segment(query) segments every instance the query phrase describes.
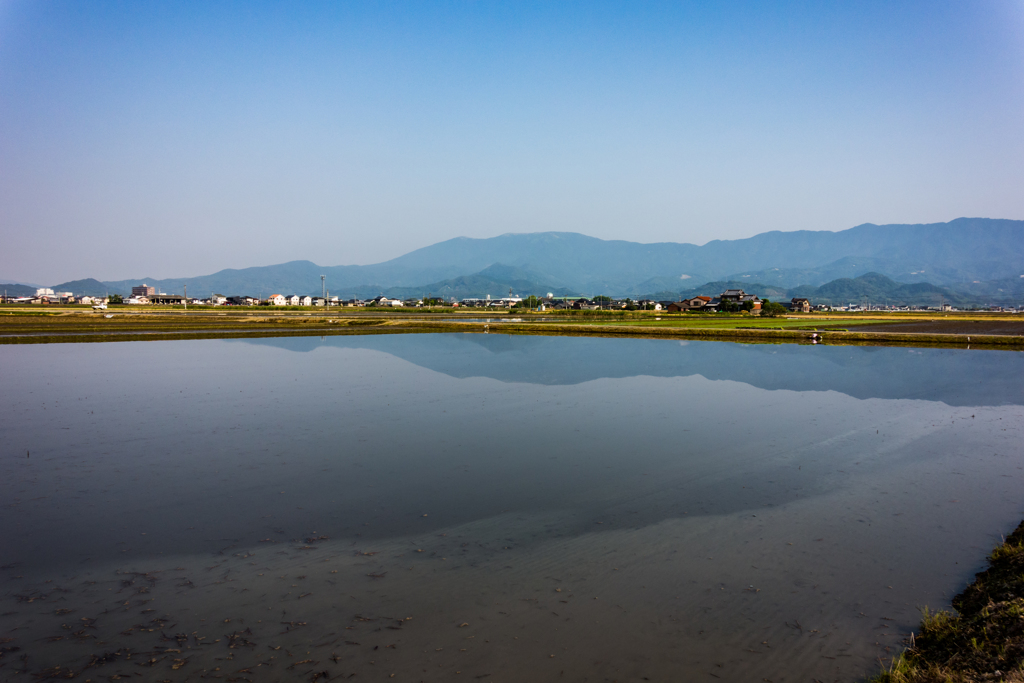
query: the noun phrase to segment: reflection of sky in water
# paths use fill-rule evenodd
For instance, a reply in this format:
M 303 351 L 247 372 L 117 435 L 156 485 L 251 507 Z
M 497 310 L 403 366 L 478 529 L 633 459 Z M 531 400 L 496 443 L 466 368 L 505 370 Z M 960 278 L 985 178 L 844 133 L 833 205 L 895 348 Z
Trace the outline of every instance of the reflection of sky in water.
M 654 593 L 629 597 L 652 610 L 688 577 L 724 576 L 752 563 L 743 548 L 783 546 L 782 539 L 825 536 L 836 543 L 807 547 L 798 561 L 842 580 L 846 594 L 805 596 L 797 611 L 857 602 L 887 604 L 878 586 L 903 582 L 898 616 L 913 621 L 914 599 L 934 604 L 969 576 L 991 541 L 1020 514 L 1021 353 L 967 351 L 465 335 L 382 336 L 2 347 L 2 545 L 21 576 L 57 576 L 120 563 L 160 563 L 160 555 L 207 557 L 228 545 L 255 548 L 265 538 L 302 538 L 316 532 L 344 545 L 400 544 L 472 527 L 479 547 L 502 550 L 527 580 L 553 561 L 551 542 L 572 557 L 572 569 L 593 582 L 607 552 L 645 554 L 674 538 L 689 538 L 657 561 L 692 545 L 715 566 L 687 565 L 666 578 L 650 563 L 641 563 Z M 495 589 L 498 565 L 473 578 L 483 592 Z M 860 671 L 878 651 L 862 647 L 847 673 Z M 794 569 L 796 558 L 774 557 L 766 561 L 781 575 Z M 750 537 L 743 524 L 773 518 L 773 523 Z M 738 616 L 726 610 L 708 625 L 732 623 Z M 403 585 L 387 567 L 390 591 L 400 595 Z

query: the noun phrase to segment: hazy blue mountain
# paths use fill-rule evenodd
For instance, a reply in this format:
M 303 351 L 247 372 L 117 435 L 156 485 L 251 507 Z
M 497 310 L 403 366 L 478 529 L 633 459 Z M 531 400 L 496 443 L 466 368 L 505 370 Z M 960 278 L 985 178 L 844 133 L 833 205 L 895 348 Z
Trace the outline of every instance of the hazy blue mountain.
M 84 279 L 66 282 L 53 286 L 54 291 L 69 291 L 78 296 L 104 296 L 109 293 L 114 294 L 130 294 L 131 286 L 125 291 L 111 289 L 107 284 L 91 278 Z
M 187 284 L 189 297 L 206 297 L 214 293 L 229 295 L 250 295 L 265 298 L 272 294 L 304 294 L 320 293 L 320 275 L 326 271 L 312 262 L 303 260 L 268 266 L 239 269 L 226 269 L 210 275 L 185 278 L 162 279 L 146 278 L 103 282 L 114 293 L 128 294 L 133 286 L 145 283 L 156 288 L 158 292 L 181 294 Z M 373 285 L 372 281 L 361 284 Z
M 191 295 L 206 296 L 213 292 L 265 296 L 274 293 L 320 293 L 320 274 L 326 275 L 329 291 L 346 297 L 369 291 L 379 293 L 390 288 L 421 288 L 478 274 L 497 263 L 531 273 L 529 277 L 516 279 L 549 288 L 563 288 L 589 295 L 672 291 L 685 284 L 727 279 L 787 287 L 805 284 L 818 285 L 842 277 L 855 277 L 875 271 L 901 282 L 927 281 L 940 286 L 1012 278 L 1024 273 L 1024 221 L 976 218 L 963 218 L 945 223 L 922 225 L 863 225 L 839 232 L 807 231 L 763 233 L 744 240 L 714 240 L 702 246 L 676 243 L 642 244 L 560 232 L 509 234 L 487 239 L 455 238 L 426 247 L 377 265 L 324 267 L 305 261 L 219 272 L 204 276 L 160 280 L 141 278 L 103 283 L 113 291 L 124 293 L 143 281 L 163 291 L 177 293 L 187 284 Z
M 965 281 L 971 276 L 961 268 L 920 265 L 908 266 L 905 262 L 883 258 L 849 256 L 815 268 L 773 268 L 757 271 L 750 271 L 734 274 L 725 279 L 739 281 L 757 282 L 784 287 L 793 287 L 801 285 L 811 285 L 818 286 L 839 278 L 854 278 L 870 272 L 880 273 L 900 282 L 933 282 L 951 283 Z
M 687 291 L 697 285 L 703 285 L 711 280 L 705 276 L 686 274 L 682 276 L 661 276 L 650 278 L 625 289 L 620 294 L 634 299 L 643 298 L 651 298 L 652 293 L 661 292 L 676 292 Z
M 1020 275 L 1024 268 L 1024 221 L 963 218 L 946 223 L 923 225 L 863 225 L 840 232 L 808 231 L 763 233 L 747 239 L 727 241 L 715 240 L 701 246 L 673 243 L 642 244 L 622 241 L 607 241 L 572 233 L 509 234 L 489 239 L 458 238 L 424 248 L 374 268 L 403 266 L 413 271 L 443 264 L 452 266 L 462 274 L 476 272 L 496 262 L 530 269 L 545 276 L 549 283 L 587 291 L 618 294 L 651 278 L 690 275 L 692 279 L 746 279 L 728 276 L 773 268 L 802 269 L 818 268 L 851 257 L 869 259 L 859 267 L 854 261 L 840 265 L 847 269 L 834 275 L 824 273 L 816 279 L 821 284 L 837 277 L 862 275 L 878 265 L 895 279 L 921 282 L 933 270 L 935 284 L 977 279 L 990 279 Z M 810 282 L 785 282 L 789 286 Z
M 945 288 L 938 287 L 929 283 L 899 283 L 879 273 L 869 273 L 856 278 L 840 278 L 816 288 L 808 287 L 793 288 L 787 293 L 791 297 L 799 296 L 809 298 L 815 303 L 839 305 L 869 302 L 873 304 L 894 305 L 927 305 L 934 306 L 944 303 L 956 305 L 969 305 L 975 302 L 971 298 L 956 294 Z
M 955 285 L 951 287 L 957 293 L 976 301 L 984 301 L 993 305 L 1020 305 L 1024 300 L 1024 275 L 996 280 L 969 282 Z
M 384 292 L 387 296 L 404 299 L 416 297 L 435 296 L 446 299 L 485 298 L 489 295 L 494 299 L 506 297 L 511 293 L 523 297 L 531 295 L 544 296 L 549 293 L 559 296 L 579 295 L 577 291 L 542 282 L 544 276 L 529 269 L 501 264 L 495 264 L 473 275 L 463 276 L 416 287 L 390 287 Z
M 16 283 L 9 283 L 5 284 L 0 284 L 0 294 L 5 292 L 8 297 L 17 297 L 34 296 L 36 292 L 37 287 Z

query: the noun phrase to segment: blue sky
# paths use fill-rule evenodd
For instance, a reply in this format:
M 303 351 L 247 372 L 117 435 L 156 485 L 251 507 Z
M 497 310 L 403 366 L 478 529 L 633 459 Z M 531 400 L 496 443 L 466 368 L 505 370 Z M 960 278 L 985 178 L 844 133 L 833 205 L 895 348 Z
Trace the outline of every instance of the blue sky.
M 46 2 L 0 1 L 0 278 L 51 284 L 73 278 L 177 277 L 304 258 L 325 265 L 378 262 L 447 238 L 564 229 L 617 240 L 694 242 L 745 237 L 768 230 L 841 230 L 861 223 L 936 222 L 967 215 L 1024 219 L 1024 2 L 786 3 L 415 2 L 315 3 Z

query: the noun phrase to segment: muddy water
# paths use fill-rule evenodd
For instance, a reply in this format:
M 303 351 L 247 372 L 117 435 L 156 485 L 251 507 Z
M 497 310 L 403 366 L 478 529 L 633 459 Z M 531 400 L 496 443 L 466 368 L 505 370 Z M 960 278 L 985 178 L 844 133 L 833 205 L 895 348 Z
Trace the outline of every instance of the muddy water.
M 649 340 L 560 339 L 456 334 L 0 347 L 0 680 L 44 679 L 178 681 L 446 680 L 497 681 L 856 680 L 874 672 L 916 624 L 921 606 L 942 607 L 983 565 L 986 552 L 1024 515 L 1023 355 L 1009 352 L 767 346 Z

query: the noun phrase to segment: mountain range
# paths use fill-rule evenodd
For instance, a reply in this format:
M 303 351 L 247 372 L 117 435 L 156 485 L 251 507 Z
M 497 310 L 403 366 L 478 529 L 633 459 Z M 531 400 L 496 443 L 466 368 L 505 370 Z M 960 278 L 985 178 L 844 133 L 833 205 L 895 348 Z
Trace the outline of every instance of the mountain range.
M 309 261 L 221 271 L 207 276 L 165 279 L 143 278 L 102 282 L 90 279 L 58 284 L 53 288 L 82 294 L 129 293 L 131 287 L 144 282 L 166 292 L 180 292 L 187 284 L 190 296 L 245 294 L 264 297 L 274 293 L 319 294 L 322 274 L 331 293 L 346 298 L 367 298 L 381 294 L 402 298 L 428 295 L 456 298 L 531 294 L 628 296 L 672 299 L 727 282 L 753 293 L 798 296 L 813 292 L 817 299 L 830 298 L 835 302 L 879 296 L 914 303 L 940 298 L 956 303 L 1019 303 L 1024 296 L 1024 221 L 980 218 L 960 218 L 946 223 L 883 225 L 865 224 L 838 232 L 820 231 L 767 232 L 739 240 L 714 240 L 702 245 L 669 242 L 647 244 L 617 240 L 603 240 L 576 233 L 558 232 L 507 234 L 485 239 L 453 238 L 382 263 L 362 266 L 320 266 Z
M 487 378 L 507 383 L 526 383 L 550 386 L 576 385 L 602 379 L 644 376 L 669 378 L 700 375 L 710 380 L 742 383 L 770 391 L 809 392 L 837 392 L 859 399 L 904 399 L 940 401 L 950 406 L 1024 406 L 1024 385 L 997 354 L 922 348 L 909 355 L 904 348 L 873 347 L 855 350 L 848 346 L 820 345 L 810 355 L 798 345 L 746 344 L 650 339 L 622 339 L 546 336 L 461 334 L 457 335 L 423 335 L 413 340 L 407 335 L 354 335 L 346 336 L 250 338 L 231 340 L 224 343 L 279 349 L 294 353 L 317 353 L 329 358 L 342 349 L 365 349 L 388 354 L 415 365 L 455 378 Z M 950 381 L 962 375 L 976 381 Z M 1024 363 L 1021 357 L 1013 367 Z

